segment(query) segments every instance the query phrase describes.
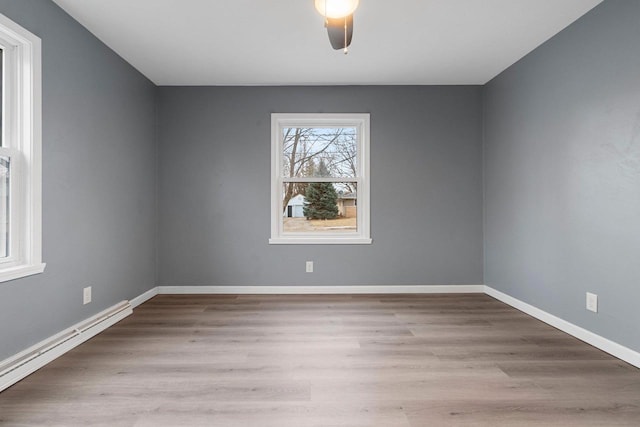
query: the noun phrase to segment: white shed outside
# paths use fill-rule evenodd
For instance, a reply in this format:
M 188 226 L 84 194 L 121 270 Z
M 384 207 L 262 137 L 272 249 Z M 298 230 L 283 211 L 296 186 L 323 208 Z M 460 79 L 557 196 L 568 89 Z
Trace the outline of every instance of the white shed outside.
M 290 199 L 287 205 L 287 207 L 284 213 L 284 217 L 299 218 L 304 218 L 303 210 L 305 198 L 303 195 L 299 194 Z

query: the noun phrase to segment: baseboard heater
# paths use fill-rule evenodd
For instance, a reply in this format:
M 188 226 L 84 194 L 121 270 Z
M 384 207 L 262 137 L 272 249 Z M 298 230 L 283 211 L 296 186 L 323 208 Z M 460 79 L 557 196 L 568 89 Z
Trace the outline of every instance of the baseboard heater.
M 91 338 L 131 314 L 133 310 L 129 301 L 123 301 L 90 318 L 71 327 L 5 360 L 0 363 L 0 392 L 9 387 L 70 350 Z

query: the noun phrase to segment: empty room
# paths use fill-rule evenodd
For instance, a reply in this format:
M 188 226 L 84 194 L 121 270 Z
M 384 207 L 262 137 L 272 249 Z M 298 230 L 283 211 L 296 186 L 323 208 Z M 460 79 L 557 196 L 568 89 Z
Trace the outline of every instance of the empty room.
M 640 426 L 640 0 L 412 0 L 389 2 L 366 0 L 0 0 L 1 109 L 0 156 L 0 426 L 256 426 L 260 427 L 585 426 Z

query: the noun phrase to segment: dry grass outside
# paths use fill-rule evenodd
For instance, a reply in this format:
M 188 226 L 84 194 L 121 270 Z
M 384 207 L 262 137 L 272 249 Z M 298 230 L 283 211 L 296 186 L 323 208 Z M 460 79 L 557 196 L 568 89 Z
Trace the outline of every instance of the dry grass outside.
M 355 216 L 352 218 L 341 218 L 322 220 L 309 220 L 313 227 L 351 227 L 355 228 L 357 224 Z
M 357 229 L 357 223 L 356 218 L 340 218 L 324 220 L 308 220 L 305 218 L 283 218 L 283 227 L 285 232 L 306 232 L 311 231 L 352 232 Z

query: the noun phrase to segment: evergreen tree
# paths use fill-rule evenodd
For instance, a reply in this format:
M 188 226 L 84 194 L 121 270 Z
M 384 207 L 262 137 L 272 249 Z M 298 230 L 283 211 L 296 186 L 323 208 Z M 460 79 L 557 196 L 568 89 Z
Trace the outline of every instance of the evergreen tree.
M 337 195 L 336 191 L 332 183 L 322 182 L 315 182 L 307 185 L 305 196 L 305 201 L 303 211 L 304 216 L 308 219 L 332 219 L 338 216 Z M 324 161 L 321 159 L 316 170 L 314 172 L 314 176 L 326 177 L 330 175 Z

